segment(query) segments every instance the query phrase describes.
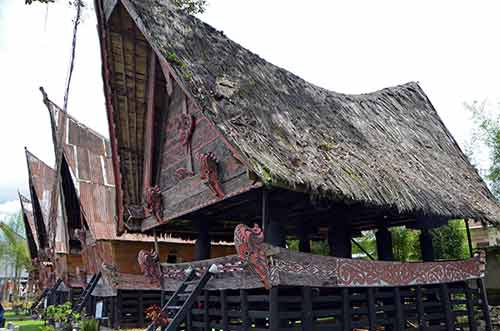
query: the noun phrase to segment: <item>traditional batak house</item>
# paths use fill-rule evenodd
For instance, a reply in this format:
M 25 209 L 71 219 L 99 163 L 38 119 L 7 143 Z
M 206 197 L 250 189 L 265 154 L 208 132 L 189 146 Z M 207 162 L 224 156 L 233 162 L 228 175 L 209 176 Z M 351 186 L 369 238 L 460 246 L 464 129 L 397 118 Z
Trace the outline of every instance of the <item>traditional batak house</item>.
M 37 253 L 33 261 L 33 265 L 37 270 L 39 282 L 38 287 L 43 291 L 34 302 L 33 309 L 42 304 L 55 304 L 64 302 L 68 296 L 68 292 L 72 285 L 71 281 L 77 266 L 81 264 L 81 259 L 78 255 L 69 253 L 64 239 L 65 232 L 58 209 L 57 197 L 54 193 L 56 181 L 56 171 L 31 153 L 26 149 L 31 201 L 31 212 L 27 203 L 23 203 L 23 210 L 28 219 L 32 214 L 37 243 Z
M 37 294 L 43 291 L 40 286 L 41 286 L 39 271 L 39 262 L 38 258 L 39 242 L 38 234 L 36 230 L 35 218 L 34 218 L 32 205 L 30 199 L 29 199 L 20 193 L 18 193 L 25 232 L 28 249 L 32 263 L 32 270 L 29 270 L 28 278 L 27 291 L 28 295 Z
M 432 104 L 417 83 L 409 83 L 362 95 L 339 94 L 316 86 L 260 58 L 205 23 L 176 9 L 169 0 L 96 0 L 114 176 L 118 234 L 126 236 L 133 232 L 165 232 L 184 238 L 196 238 L 197 262 L 178 264 L 156 263 L 152 257 L 144 270 L 153 280 L 161 274 L 162 285 L 171 295 L 155 325 L 166 324 L 167 330 L 212 330 L 331 330 L 372 329 L 401 330 L 409 328 L 454 330 L 461 325 L 477 331 L 477 320 L 485 321 L 487 330 L 492 330 L 483 283 L 484 262 L 480 255 L 459 261 L 435 261 L 430 229 L 446 224 L 449 219 L 468 218 L 496 224 L 500 219 L 500 207 L 442 122 Z M 423 262 L 407 263 L 393 261 L 390 226 L 404 226 L 420 229 Z M 376 230 L 378 261 L 351 260 L 351 240 L 363 230 Z M 237 254 L 211 260 L 210 240 L 233 240 Z M 310 254 L 310 240 L 328 240 L 331 257 Z M 300 252 L 285 249 L 285 239 L 299 239 Z
M 157 260 L 167 263 L 192 261 L 194 257 L 194 245 L 190 242 L 165 236 L 158 237 L 155 244 L 155 236 L 138 233 L 118 236 L 115 219 L 115 186 L 111 156 L 110 144 L 104 137 L 84 125 L 62 110 L 45 96 L 45 103 L 49 108 L 53 132 L 55 151 L 62 147 L 62 155 L 60 176 L 64 205 L 63 214 L 66 218 L 68 243 L 71 251 L 79 251 L 83 260 L 83 266 L 78 270 L 77 275 L 86 285 L 81 298 L 75 309 L 80 310 L 87 306 L 87 313 L 95 313 L 97 302 L 103 301 L 103 314 L 107 315 L 109 326 L 117 327 L 139 327 L 145 325 L 145 309 L 153 305 L 160 305 L 160 284 L 145 277 L 137 260 L 140 250 L 150 252 L 158 250 Z M 213 245 L 212 252 L 215 256 L 224 256 L 233 250 L 232 246 L 221 244 Z

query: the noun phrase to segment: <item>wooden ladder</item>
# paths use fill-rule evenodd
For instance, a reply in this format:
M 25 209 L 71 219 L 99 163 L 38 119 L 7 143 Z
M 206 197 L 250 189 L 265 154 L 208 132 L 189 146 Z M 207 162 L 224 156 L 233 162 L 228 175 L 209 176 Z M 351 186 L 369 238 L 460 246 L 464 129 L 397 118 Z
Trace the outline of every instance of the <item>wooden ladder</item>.
M 87 303 L 89 298 L 90 298 L 91 294 L 97 285 L 101 277 L 101 272 L 97 272 L 99 273 L 94 274 L 82 293 L 81 292 L 79 303 L 74 307 L 73 311 L 78 313 L 81 312 Z
M 170 298 L 166 304 L 162 307 L 160 315 L 166 315 L 170 320 L 169 324 L 166 327 L 165 331 L 176 331 L 181 323 L 183 322 L 194 303 L 196 299 L 200 294 L 207 282 L 213 276 L 208 267 L 200 278 L 196 279 L 196 270 L 191 270 L 187 277 L 174 294 Z M 145 331 L 155 331 L 158 326 L 155 320 L 148 327 Z M 187 297 L 183 304 L 179 305 L 180 297 Z
M 30 311 L 32 311 L 36 309 L 42 301 L 48 294 L 50 291 L 51 290 L 47 288 L 45 289 L 44 289 L 42 293 L 34 302 L 30 308 Z

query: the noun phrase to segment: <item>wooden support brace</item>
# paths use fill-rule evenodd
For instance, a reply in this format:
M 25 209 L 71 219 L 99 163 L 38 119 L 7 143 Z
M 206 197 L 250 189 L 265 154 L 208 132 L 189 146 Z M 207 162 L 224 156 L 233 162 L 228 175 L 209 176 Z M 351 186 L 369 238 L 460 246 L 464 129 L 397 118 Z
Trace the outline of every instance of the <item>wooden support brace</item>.
M 485 284 L 483 279 L 477 279 L 477 284 L 480 296 L 481 302 L 481 307 L 483 312 L 483 316 L 485 323 L 485 330 L 488 331 L 492 331 L 491 317 L 490 314 L 489 307 L 486 290 Z
M 423 302 L 422 293 L 422 289 L 420 285 L 416 285 L 416 302 L 417 316 L 417 320 L 419 328 L 421 331 L 425 330 L 425 314 Z
M 345 331 L 350 331 L 351 329 L 351 306 L 349 293 L 349 289 L 347 288 L 342 288 L 342 329 Z
M 404 330 L 405 328 L 404 322 L 403 311 L 401 300 L 400 289 L 396 286 L 393 290 L 393 295 L 395 306 L 395 313 L 396 311 L 395 318 L 395 330 Z
M 374 292 L 374 288 L 370 287 L 368 289 L 367 287 L 368 306 L 368 310 L 369 330 L 371 331 L 375 331 L 376 325 L 376 308 Z
M 220 293 L 220 301 L 222 318 L 222 322 L 223 330 L 229 330 L 228 327 L 229 327 L 228 320 L 228 314 L 227 299 L 227 295 L 226 290 L 221 290 Z
M 277 287 L 272 287 L 269 291 L 269 327 L 270 331 L 278 331 L 280 328 L 281 320 L 280 322 L 279 300 L 279 288 Z

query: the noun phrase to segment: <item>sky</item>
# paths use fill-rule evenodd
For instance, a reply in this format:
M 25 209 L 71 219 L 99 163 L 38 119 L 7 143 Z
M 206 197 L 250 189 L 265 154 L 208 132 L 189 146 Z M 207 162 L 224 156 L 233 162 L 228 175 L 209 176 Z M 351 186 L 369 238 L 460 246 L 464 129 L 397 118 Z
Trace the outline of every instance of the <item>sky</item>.
M 269 61 L 292 72 L 317 85 L 343 93 L 363 93 L 411 81 L 419 82 L 449 129 L 460 144 L 470 140 L 471 128 L 470 114 L 463 108 L 463 103 L 487 99 L 491 105 L 500 102 L 500 45 L 498 41 L 500 1 L 422 0 L 418 1 L 360 0 L 341 1 L 309 0 L 209 0 L 207 12 L 199 17 L 223 32 L 229 37 Z M 17 199 L 17 190 L 28 194 L 27 175 L 24 147 L 49 164 L 54 162 L 48 113 L 42 102 L 39 86 L 44 86 L 52 100 L 62 105 L 71 47 L 72 22 L 75 11 L 66 0 L 59 0 L 49 5 L 39 4 L 25 5 L 23 0 L 0 0 L 0 145 L 3 156 L 0 165 L 0 214 L 17 210 L 19 204 L 11 201 Z M 108 132 L 102 84 L 100 53 L 92 0 L 88 0 L 79 30 L 75 68 L 69 101 L 68 111 L 86 125 L 108 137 Z

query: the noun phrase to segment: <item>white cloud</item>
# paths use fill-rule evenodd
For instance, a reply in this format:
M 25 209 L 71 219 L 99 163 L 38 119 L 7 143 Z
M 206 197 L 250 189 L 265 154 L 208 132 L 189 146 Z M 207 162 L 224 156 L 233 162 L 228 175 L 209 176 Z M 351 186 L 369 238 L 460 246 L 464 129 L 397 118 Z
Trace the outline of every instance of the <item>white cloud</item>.
M 20 211 L 21 207 L 20 206 L 20 202 L 17 200 L 11 200 L 13 201 L 8 201 L 0 204 L 0 220 L 4 220 L 8 216 L 16 214 Z

